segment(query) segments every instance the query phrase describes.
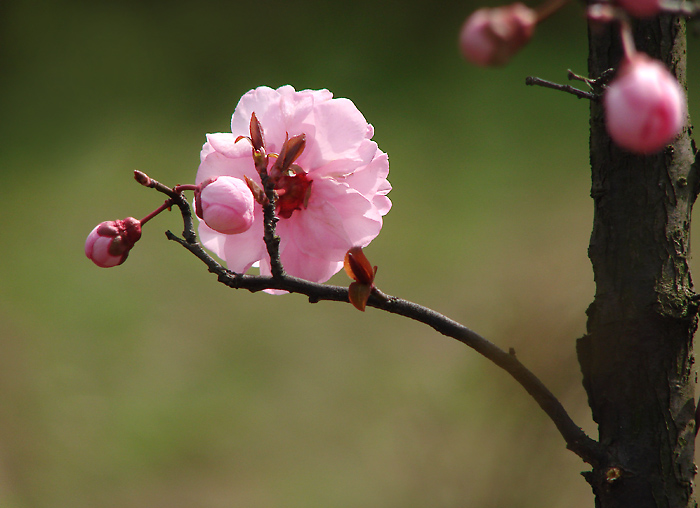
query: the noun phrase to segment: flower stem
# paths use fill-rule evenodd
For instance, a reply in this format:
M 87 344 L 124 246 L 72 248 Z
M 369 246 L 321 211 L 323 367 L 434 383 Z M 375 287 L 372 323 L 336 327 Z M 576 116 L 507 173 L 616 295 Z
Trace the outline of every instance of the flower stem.
M 137 182 L 147 187 L 152 188 L 166 195 L 170 198 L 160 207 L 145 218 L 142 222 L 147 221 L 165 209 L 175 204 L 180 210 L 183 218 L 184 224 L 183 236 L 188 243 L 196 244 L 196 235 L 194 229 L 191 210 L 187 201 L 181 192 L 175 192 L 175 190 L 151 178 L 143 172 L 136 170 L 134 173 L 134 177 Z M 167 202 L 170 205 L 166 206 Z
M 174 203 L 172 199 L 167 199 L 164 203 L 152 212 L 146 216 L 140 221 L 141 225 L 145 224 L 147 222 L 159 214 L 166 209 L 170 210 L 173 204 Z
M 622 18 L 619 20 L 620 28 L 620 33 L 624 54 L 624 59 L 628 61 L 637 53 L 636 47 L 634 41 L 632 30 L 629 20 L 626 18 Z
M 184 185 L 177 185 L 173 187 L 173 191 L 177 193 L 180 193 L 184 191 L 192 191 L 196 190 L 198 186 L 193 184 L 186 184 Z

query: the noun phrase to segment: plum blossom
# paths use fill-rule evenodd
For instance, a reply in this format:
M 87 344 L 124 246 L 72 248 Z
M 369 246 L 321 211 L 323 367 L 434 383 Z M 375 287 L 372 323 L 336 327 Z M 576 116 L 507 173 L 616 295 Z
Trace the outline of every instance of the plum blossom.
M 250 121 L 254 112 L 262 126 L 267 154 L 279 154 L 286 142 L 296 137 L 306 141 L 302 151 L 294 161 L 294 173 L 276 176 L 276 190 L 280 198 L 277 205 L 277 233 L 280 238 L 280 260 L 288 274 L 316 282 L 324 282 L 341 269 L 346 252 L 354 246 L 366 246 L 377 236 L 382 226 L 384 216 L 392 206 L 387 194 L 392 189 L 387 179 L 389 169 L 387 156 L 372 139 L 373 128 L 350 100 L 334 97 L 328 90 L 311 90 L 297 91 L 288 85 L 276 89 L 260 87 L 250 91 L 241 98 L 233 114 L 230 133 L 209 134 L 201 152 L 201 160 L 196 179 L 197 185 L 213 178 L 225 176 L 263 186 L 255 167 L 250 143 L 239 138 L 250 136 Z M 263 211 L 259 202 L 254 202 L 252 223 L 248 229 L 238 234 L 223 234 L 200 222 L 199 235 L 203 245 L 225 261 L 231 270 L 242 274 L 257 262 L 263 275 L 270 275 L 270 261 L 263 238 Z M 276 159 L 272 155 L 269 170 Z
M 686 107 L 685 96 L 679 84 L 676 80 L 660 61 L 654 60 L 642 53 L 637 53 L 622 63 L 618 74 L 608 87 L 604 95 L 604 103 L 606 118 L 606 126 L 611 138 L 621 147 L 638 154 L 650 154 L 659 151 L 681 131 L 686 119 Z

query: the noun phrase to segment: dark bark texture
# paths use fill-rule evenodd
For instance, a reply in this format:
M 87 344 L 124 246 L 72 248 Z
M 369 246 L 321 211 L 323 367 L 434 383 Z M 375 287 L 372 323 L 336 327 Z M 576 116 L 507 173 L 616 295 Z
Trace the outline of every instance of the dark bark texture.
M 578 355 L 593 416 L 599 427 L 599 440 L 605 451 L 604 460 L 585 475 L 594 490 L 597 508 L 697 508 L 694 496 L 695 373 L 692 342 L 697 323 L 697 306 L 688 265 L 691 208 L 698 191 L 697 169 L 694 165 L 695 149 L 688 126 L 676 142 L 655 156 L 636 156 L 614 146 L 605 130 L 602 103 L 591 100 L 591 131 L 590 146 L 594 224 L 589 249 L 596 285 L 595 299 L 588 310 L 587 335 L 578 340 Z M 634 23 L 636 48 L 664 62 L 685 88 L 685 23 L 669 15 Z M 622 54 L 618 29 L 614 26 L 589 31 L 589 77 L 596 78 L 606 70 L 617 67 Z

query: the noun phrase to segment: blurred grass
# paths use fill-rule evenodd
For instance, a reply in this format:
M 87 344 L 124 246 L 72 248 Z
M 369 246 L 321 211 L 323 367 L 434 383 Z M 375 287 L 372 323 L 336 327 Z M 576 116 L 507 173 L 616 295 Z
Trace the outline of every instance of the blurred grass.
M 132 215 L 142 217 L 161 202 L 161 197 L 134 184 L 130 171 L 138 168 L 169 184 L 192 182 L 205 132 L 226 131 L 238 97 L 254 86 L 292 84 L 298 89 L 327 87 L 338 96 L 351 98 L 375 127 L 377 142 L 390 155 L 393 204 L 382 233 L 367 250 L 383 290 L 435 308 L 483 333 L 504 348 L 511 347 L 560 396 L 580 424 L 594 435 L 574 354 L 574 340 L 585 331 L 585 310 L 594 292 L 586 251 L 592 217 L 587 158 L 587 103 L 562 94 L 523 86 L 526 74 L 564 82 L 567 68 L 585 73 L 585 29 L 578 6 L 571 6 L 540 28 L 534 42 L 504 70 L 479 70 L 463 64 L 456 50 L 456 33 L 475 2 L 289 2 L 6 0 L 0 4 L 0 173 L 4 182 L 0 256 L 0 508 L 251 507 L 581 507 L 593 505 L 589 490 L 578 474 L 585 466 L 565 448 L 555 428 L 516 384 L 471 351 L 415 323 L 373 311 L 360 315 L 350 306 L 231 291 L 218 284 L 195 259 L 164 238 L 163 230 L 180 228 L 176 213 L 151 222 L 126 265 L 112 270 L 98 270 L 82 255 L 84 237 L 97 222 Z M 697 83 L 696 41 L 691 41 L 690 83 Z M 342 273 L 332 281 L 347 284 Z

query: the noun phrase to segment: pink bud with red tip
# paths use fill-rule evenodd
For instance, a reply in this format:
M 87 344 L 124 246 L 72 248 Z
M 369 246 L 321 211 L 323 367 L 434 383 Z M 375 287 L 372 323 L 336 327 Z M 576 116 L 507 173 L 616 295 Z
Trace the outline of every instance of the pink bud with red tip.
M 617 4 L 633 16 L 642 18 L 647 17 L 652 17 L 660 13 L 662 9 L 661 0 L 617 0 Z
M 480 66 L 496 66 L 506 64 L 513 55 L 529 42 L 537 22 L 537 12 L 521 3 L 516 3 L 508 6 L 493 8 L 481 8 L 476 11 L 465 21 L 460 34 L 460 48 L 464 57 L 471 62 Z
M 605 92 L 604 103 L 607 130 L 611 138 L 621 147 L 638 154 L 649 154 L 657 152 L 670 142 L 681 130 L 685 122 L 687 109 L 685 95 L 676 79 L 661 63 L 641 53 L 636 53 L 621 64 L 617 75 Z
M 103 222 L 94 228 L 87 237 L 85 245 L 85 255 L 99 267 L 111 267 L 119 265 L 125 261 L 131 249 L 141 236 L 141 222 L 132 217 L 121 220 Z
M 220 233 L 227 234 L 239 234 L 248 230 L 254 222 L 254 197 L 247 183 L 240 179 L 229 176 L 220 176 L 201 183 L 195 191 L 195 209 L 197 216 L 205 222 L 208 227 Z

